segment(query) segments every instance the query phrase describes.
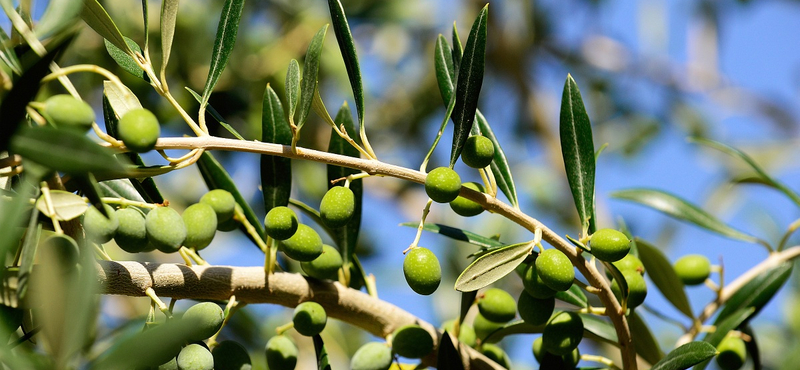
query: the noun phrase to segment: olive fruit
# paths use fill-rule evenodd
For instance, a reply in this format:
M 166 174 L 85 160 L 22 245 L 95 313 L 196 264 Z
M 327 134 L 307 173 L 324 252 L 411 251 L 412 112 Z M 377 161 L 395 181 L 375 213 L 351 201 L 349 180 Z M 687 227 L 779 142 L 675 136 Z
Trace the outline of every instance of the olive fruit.
M 148 110 L 143 108 L 136 108 L 127 112 L 119 119 L 117 127 L 119 137 L 123 142 L 127 148 L 134 152 L 141 153 L 147 152 L 153 149 L 160 134 L 160 125 L 154 114 Z
M 339 270 L 343 264 L 343 260 L 337 249 L 327 244 L 323 244 L 323 250 L 321 255 L 315 259 L 309 262 L 301 262 L 301 269 L 307 274 L 312 277 L 320 279 L 328 279 L 333 280 L 337 279 Z
M 470 217 L 475 216 L 483 212 L 484 208 L 478 203 L 463 197 L 459 196 L 449 204 L 452 210 L 459 215 L 466 217 Z M 475 182 L 468 182 L 461 185 L 467 188 L 480 192 L 484 192 L 483 186 Z
M 557 292 L 545 284 L 539 274 L 535 263 L 529 263 L 522 276 L 524 289 L 526 292 L 535 298 L 542 299 L 554 297 Z
M 106 215 L 103 215 L 96 207 L 89 207 L 86 211 L 83 218 L 83 225 L 87 238 L 97 243 L 102 244 L 111 240 L 115 234 L 119 226 L 119 221 L 116 216 L 114 209 L 108 205 L 104 204 Z
M 609 262 L 614 262 L 619 260 L 626 256 L 630 250 L 630 241 L 624 233 L 613 229 L 601 229 L 592 234 L 590 241 L 591 252 L 598 260 Z
M 186 229 L 186 238 L 183 244 L 189 248 L 200 250 L 208 246 L 214 238 L 217 227 L 217 219 L 216 214 L 213 208 L 207 204 L 203 203 L 197 203 L 190 206 L 185 209 L 182 216 Z
M 618 261 L 611 263 L 621 271 L 628 270 L 635 270 L 641 275 L 645 275 L 645 269 L 643 264 L 641 260 L 637 257 L 630 253 Z
M 187 230 L 182 217 L 174 209 L 167 207 L 159 207 L 150 211 L 145 218 L 146 233 L 149 241 L 159 250 L 165 253 L 172 253 L 178 251 L 186 238 Z
M 567 291 L 571 286 L 575 276 L 572 263 L 566 255 L 557 249 L 547 249 L 540 253 L 534 262 L 536 266 L 538 274 L 544 284 L 556 291 Z
M 392 338 L 392 351 L 403 357 L 410 358 L 421 358 L 430 353 L 433 349 L 434 344 L 433 339 L 428 331 L 417 325 L 411 324 L 399 328 L 394 331 Z
M 456 199 L 460 191 L 461 184 L 461 180 L 456 171 L 448 167 L 440 167 L 433 170 L 428 173 L 425 182 L 425 189 L 428 196 L 434 201 L 440 203 L 448 203 Z
M 475 317 L 473 321 L 473 327 L 477 337 L 484 341 L 485 341 L 486 337 L 498 329 L 502 328 L 505 324 L 491 321 L 487 319 L 479 313 Z
M 503 349 L 496 345 L 487 343 L 481 345 L 481 353 L 488 358 L 500 365 L 510 370 L 511 365 L 507 355 Z
M 78 130 L 85 132 L 91 128 L 95 118 L 95 113 L 89 104 L 79 99 L 67 94 L 61 94 L 52 96 L 45 101 L 44 106 L 43 115 L 59 128 L 66 128 Z
M 634 270 L 623 270 L 621 272 L 624 279 L 628 286 L 628 294 L 627 307 L 634 308 L 642 304 L 647 294 L 646 282 L 641 274 Z M 612 290 L 619 299 L 622 296 L 618 282 L 614 280 L 611 285 Z
M 491 321 L 503 323 L 510 321 L 516 316 L 517 307 L 516 302 L 512 296 L 504 290 L 496 288 L 490 288 L 481 294 L 477 301 L 479 312 L 486 318 Z
M 464 145 L 461 156 L 463 162 L 470 167 L 475 168 L 483 168 L 491 164 L 494 157 L 495 148 L 491 140 L 485 136 L 479 135 L 469 136 Z
M 181 350 L 177 357 L 177 365 L 180 370 L 214 370 L 214 359 L 210 351 L 203 346 L 198 344 L 189 344 Z
M 298 354 L 298 348 L 291 339 L 283 335 L 279 335 L 271 338 L 267 343 L 265 351 L 268 368 L 272 370 L 291 370 L 296 367 Z
M 115 235 L 114 239 L 117 245 L 126 252 L 133 253 L 143 252 L 148 246 L 148 242 L 145 223 L 145 218 L 141 212 L 133 208 L 123 208 L 116 211 L 116 216 L 119 221 L 119 226 Z
M 743 340 L 737 336 L 727 335 L 720 343 L 717 347 L 718 354 L 715 361 L 722 370 L 737 370 L 741 368 L 746 360 L 746 346 Z
M 194 324 L 194 330 L 189 338 L 190 341 L 199 341 L 207 339 L 219 331 L 223 324 L 224 318 L 224 312 L 216 303 L 210 302 L 203 302 L 194 305 L 187 310 L 183 315 L 182 320 L 191 320 Z
M 267 214 L 264 220 L 266 232 L 270 237 L 276 240 L 285 240 L 293 236 L 298 229 L 299 223 L 296 215 L 293 210 L 285 206 L 279 206 L 271 209 Z
M 213 348 L 212 353 L 214 361 L 214 370 L 250 370 L 252 367 L 251 359 L 246 349 L 240 344 L 234 341 L 227 340 L 219 343 Z
M 542 347 L 549 352 L 561 356 L 570 354 L 578 345 L 581 341 L 583 337 L 584 326 L 581 317 L 576 313 L 568 311 L 562 311 L 552 317 L 546 324 L 542 334 Z
M 540 336 L 533 341 L 532 350 L 536 361 L 541 365 L 540 368 L 544 369 L 561 370 L 574 369 L 580 361 L 580 352 L 577 347 L 573 351 L 566 355 L 560 356 L 550 353 L 542 348 L 542 337 Z
M 354 354 L 351 360 L 351 370 L 387 370 L 391 367 L 393 359 L 391 349 L 386 343 L 374 342 L 369 342 L 360 347 Z
M 702 255 L 693 254 L 684 256 L 676 261 L 674 267 L 678 277 L 682 280 L 685 285 L 698 285 L 704 283 L 709 276 L 711 271 L 711 265 L 709 259 Z
M 200 203 L 204 203 L 207 204 L 213 208 L 217 216 L 218 223 L 222 223 L 232 219 L 235 211 L 236 202 L 232 194 L 226 190 L 222 189 L 214 189 L 203 195 L 200 199 Z
M 322 240 L 316 231 L 312 228 L 304 224 L 300 224 L 294 234 L 289 238 L 281 242 L 282 250 L 287 256 L 297 261 L 303 262 L 312 261 L 321 255 L 323 250 L 323 245 Z
M 555 298 L 551 297 L 542 299 L 536 298 L 530 295 L 527 291 L 523 290 L 519 296 L 517 306 L 520 317 L 527 323 L 531 325 L 541 325 L 546 323 L 554 311 L 555 303 Z
M 293 324 L 296 331 L 305 336 L 313 336 L 319 334 L 325 328 L 327 321 L 327 316 L 324 308 L 318 303 L 310 301 L 300 303 L 295 309 L 293 317 Z
M 406 281 L 409 286 L 415 292 L 422 295 L 430 295 L 437 289 L 441 281 L 442 271 L 438 260 L 433 252 L 426 248 L 420 247 L 416 247 L 407 253 L 404 259 L 403 266 L 403 270 Z
M 353 191 L 347 187 L 339 186 L 334 186 L 328 190 L 321 200 L 320 209 L 320 217 L 327 227 L 336 228 L 345 226 L 353 216 L 355 208 L 355 197 Z
M 459 328 L 458 340 L 469 347 L 473 347 L 476 343 L 477 336 L 475 330 L 472 325 L 465 323 L 460 323 Z M 442 324 L 441 329 L 447 331 L 452 334 L 455 332 L 455 324 L 456 320 L 448 320 Z

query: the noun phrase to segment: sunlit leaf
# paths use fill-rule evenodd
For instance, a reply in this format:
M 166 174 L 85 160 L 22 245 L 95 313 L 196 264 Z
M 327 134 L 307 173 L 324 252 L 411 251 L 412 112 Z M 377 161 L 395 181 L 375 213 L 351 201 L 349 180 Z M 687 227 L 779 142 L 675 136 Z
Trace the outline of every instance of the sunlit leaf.
M 219 114 L 213 106 L 207 104 L 206 110 L 219 124 L 235 137 L 240 140 L 245 140 L 231 125 L 227 123 L 223 117 Z M 186 87 L 186 89 L 198 102 L 202 102 L 202 97 L 190 88 Z
M 327 31 L 328 25 L 326 24 L 316 33 L 308 47 L 304 64 L 303 75 L 303 79 L 301 83 L 301 88 L 299 104 L 299 116 L 295 123 L 297 127 L 297 132 L 303 126 L 311 110 L 318 83 L 318 74 L 319 70 L 321 53 L 324 41 Z
M 476 290 L 484 287 L 502 278 L 514 270 L 532 252 L 533 246 L 531 242 L 523 242 L 494 250 L 478 258 L 469 265 L 460 275 L 457 279 L 455 285 L 455 289 L 463 292 Z
M 662 252 L 654 246 L 640 239 L 635 239 L 639 254 L 639 258 L 642 262 L 651 280 L 672 305 L 689 318 L 693 320 L 694 316 L 682 281 L 678 276 L 673 266 Z
M 112 151 L 96 144 L 83 134 L 69 130 L 60 130 L 49 127 L 38 127 L 21 129 L 11 142 L 11 151 L 23 157 L 58 171 L 75 174 L 94 172 L 124 173 L 126 168 L 115 158 Z M 60 153 L 54 156 L 53 153 Z
M 583 308 L 588 308 L 588 300 L 586 296 L 578 285 L 574 284 L 566 291 L 560 291 L 556 293 L 555 298 L 570 304 Z
M 76 21 L 82 7 L 82 0 L 51 0 L 48 4 L 41 18 L 34 29 L 37 39 L 46 39 L 52 35 L 57 34 L 65 28 L 73 25 Z
M 474 305 L 478 292 L 476 289 L 475 291 L 461 292 L 459 322 L 463 322 L 472 306 Z
M 80 196 L 69 192 L 58 190 L 51 190 L 50 195 L 51 203 L 54 210 L 54 215 L 49 213 L 43 196 L 37 200 L 36 206 L 42 214 L 48 217 L 52 217 L 55 215 L 56 219 L 63 221 L 70 220 L 80 216 L 86 211 L 87 207 L 86 201 Z
M 179 0 L 162 0 L 160 20 L 161 43 L 162 61 L 161 70 L 163 74 L 168 64 L 171 52 L 179 5 Z
M 635 350 L 638 355 L 651 364 L 655 364 L 663 358 L 664 354 L 661 349 L 651 330 L 642 318 L 637 313 L 633 312 L 628 317 L 628 321 Z
M 563 91 L 562 97 L 560 119 L 560 138 L 564 163 L 569 184 L 582 226 L 591 234 L 594 230 L 595 221 L 594 217 L 595 155 L 591 125 L 578 87 L 572 76 L 568 75 Z
M 327 351 L 325 347 L 324 343 L 320 335 L 314 335 L 312 338 L 314 345 L 315 352 L 317 363 L 317 370 L 330 370 L 331 368 L 328 357 Z
M 289 64 L 285 80 L 285 86 L 287 103 L 288 115 L 290 122 L 294 122 L 294 117 L 298 102 L 300 90 L 300 74 L 298 60 L 292 59 Z
M 479 134 L 483 135 L 491 140 L 494 146 L 494 158 L 490 165 L 491 170 L 495 177 L 499 189 L 505 194 L 512 206 L 518 206 L 518 201 L 516 187 L 511 172 L 508 160 L 499 142 L 486 119 L 483 115 L 480 110 L 476 110 L 476 121 Z
M 113 180 L 110 180 L 99 183 L 100 190 L 103 197 L 108 197 L 121 198 L 143 203 L 147 202 L 138 191 L 131 181 L 128 179 L 117 179 Z
M 122 69 L 131 74 L 148 82 L 149 78 L 136 62 L 134 58 L 129 54 L 116 46 L 107 39 L 103 39 L 107 52 Z M 137 53 L 141 54 L 143 49 L 132 39 L 124 37 L 124 39 L 130 49 Z
M 360 230 L 363 204 L 363 180 L 357 179 L 350 183 L 349 188 L 354 193 L 355 203 L 353 215 L 346 225 L 332 230 L 332 236 L 343 253 L 343 260 L 346 264 L 351 260 L 351 256 L 355 251 L 357 241 Z M 328 152 L 357 158 L 361 155 L 358 150 L 333 131 L 331 131 Z M 344 185 L 343 177 L 359 173 L 358 170 L 328 164 L 327 169 L 327 188 Z M 336 125 L 343 129 L 351 138 L 356 137 L 355 125 L 349 107 L 346 102 L 341 107 L 334 120 Z M 331 183 L 336 180 L 340 180 L 336 185 Z
M 4 62 L 11 70 L 13 72 L 19 75 L 23 74 L 22 73 L 22 66 L 13 47 L 14 45 L 8 35 L 2 27 L 0 27 L 0 60 Z
M 754 316 L 772 299 L 788 280 L 791 274 L 793 267 L 792 262 L 787 262 L 766 271 L 757 276 L 744 285 L 729 298 L 719 314 L 715 322 L 719 322 L 735 312 L 748 307 L 752 307 L 756 309 Z
M 290 196 L 292 179 L 291 162 L 290 158 L 266 155 L 261 155 L 260 165 L 262 190 L 264 195 L 264 203 L 266 212 L 275 207 L 288 205 Z M 267 85 L 263 99 L 262 108 L 262 142 L 290 145 L 292 138 L 291 130 L 286 120 L 282 106 L 278 97 L 270 85 Z
M 432 223 L 425 223 L 422 230 L 426 231 L 436 233 L 461 241 L 485 248 L 502 247 L 507 245 L 491 238 L 479 235 L 469 231 L 445 225 Z M 420 225 L 418 222 L 408 222 L 399 225 L 416 228 Z
M 650 370 L 679 370 L 686 369 L 698 363 L 711 358 L 716 355 L 716 348 L 708 343 L 702 342 L 691 342 L 681 346 L 670 352 L 660 361 L 653 366 Z
M 123 116 L 129 111 L 135 109 L 142 108 L 142 106 L 138 99 L 127 86 L 117 84 L 107 80 L 103 84 L 104 88 L 103 93 L 113 111 L 117 120 Z M 112 136 L 116 137 L 116 127 L 113 131 Z
M 218 23 L 216 36 L 212 52 L 211 61 L 207 79 L 203 89 L 201 106 L 205 106 L 211 94 L 227 64 L 230 55 L 234 47 L 238 31 L 240 21 L 244 5 L 244 0 L 226 0 L 220 15 L 220 19 Z
M 458 350 L 452 340 L 449 333 L 445 331 L 442 336 L 438 347 L 437 358 L 437 364 L 436 368 L 439 370 L 464 370 L 464 366 Z
M 364 98 L 361 73 L 355 43 L 341 1 L 337 0 L 328 0 L 328 3 L 331 15 L 333 29 L 345 64 L 351 86 L 354 96 L 357 112 L 359 119 L 359 124 L 363 130 L 364 120 Z
M 80 14 L 83 20 L 96 32 L 105 39 L 109 41 L 119 49 L 132 56 L 133 52 L 127 44 L 123 36 L 102 5 L 96 0 L 84 0 L 82 9 Z

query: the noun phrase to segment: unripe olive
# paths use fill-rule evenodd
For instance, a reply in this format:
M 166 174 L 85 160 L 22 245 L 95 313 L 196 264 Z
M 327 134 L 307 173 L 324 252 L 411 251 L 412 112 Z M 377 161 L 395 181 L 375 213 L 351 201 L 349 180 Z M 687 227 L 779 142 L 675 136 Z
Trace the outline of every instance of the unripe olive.
M 556 291 L 567 291 L 571 286 L 575 277 L 572 263 L 566 255 L 557 249 L 548 249 L 540 253 L 535 262 L 538 273 L 545 285 Z
M 207 204 L 203 203 L 196 203 L 186 208 L 182 216 L 187 231 L 186 238 L 183 244 L 189 248 L 200 250 L 208 246 L 214 238 L 217 227 L 217 218 L 213 208 Z
M 177 362 L 179 370 L 214 370 L 214 359 L 210 351 L 201 345 L 197 344 L 189 344 L 181 350 L 177 358 Z
M 464 163 L 470 167 L 475 168 L 483 168 L 491 164 L 494 157 L 495 148 L 491 140 L 485 136 L 479 135 L 475 135 L 469 137 L 465 143 L 461 154 L 461 158 Z
M 515 318 L 517 309 L 516 302 L 511 295 L 502 289 L 494 288 L 490 288 L 481 294 L 477 301 L 479 312 L 486 318 L 494 322 L 505 323 Z
M 83 218 L 83 225 L 87 238 L 99 244 L 103 244 L 111 240 L 119 227 L 119 222 L 113 208 L 105 204 L 103 206 L 108 216 L 107 217 L 94 207 L 89 207 L 86 211 Z
M 625 270 L 621 272 L 628 286 L 629 291 L 628 296 L 627 307 L 631 308 L 635 308 L 643 303 L 647 294 L 647 290 L 646 283 L 642 275 L 634 270 Z M 622 296 L 618 282 L 614 280 L 611 285 L 612 292 L 619 298 Z
M 84 132 L 90 129 L 95 119 L 95 113 L 89 104 L 70 95 L 64 94 L 52 96 L 45 101 L 43 115 L 59 128 L 64 128 L 73 129 Z
M 448 203 L 457 198 L 460 191 L 461 184 L 461 180 L 458 174 L 452 169 L 448 167 L 440 167 L 428 172 L 425 183 L 425 189 L 428 196 L 434 201 L 440 203 Z
M 415 292 L 422 295 L 430 295 L 437 289 L 441 281 L 441 268 L 438 260 L 434 253 L 427 248 L 417 247 L 408 252 L 403 263 L 403 270 L 406 281 L 409 286 Z
M 117 128 L 119 137 L 123 142 L 127 148 L 134 152 L 141 153 L 147 152 L 153 149 L 160 134 L 160 125 L 154 114 L 148 110 L 143 108 L 136 108 L 129 111 L 122 116 L 118 122 Z
M 145 223 L 145 217 L 137 210 L 133 208 L 123 208 L 116 211 L 116 215 L 119 222 L 119 226 L 115 235 L 114 239 L 118 246 L 125 251 L 131 253 L 137 253 L 147 250 L 148 242 Z
M 297 230 L 299 225 L 299 222 L 296 215 L 293 210 L 285 206 L 278 206 L 271 209 L 267 214 L 264 220 L 266 232 L 270 237 L 276 240 L 285 240 L 293 236 Z
M 337 279 L 339 270 L 343 264 L 342 258 L 338 250 L 330 245 L 324 244 L 322 254 L 311 262 L 301 262 L 301 267 L 305 273 L 312 277 L 320 279 L 328 279 L 333 280 Z
M 520 295 L 518 301 L 518 311 L 521 318 L 527 323 L 531 325 L 541 325 L 546 323 L 554 311 L 555 301 L 553 297 L 541 299 L 536 298 L 527 293 L 527 291 L 523 290 Z
M 491 360 L 504 367 L 510 370 L 511 366 L 508 356 L 503 349 L 496 345 L 487 343 L 481 345 L 481 353 L 485 356 Z
M 187 230 L 182 217 L 174 209 L 167 207 L 159 207 L 150 211 L 145 218 L 145 223 L 148 240 L 159 250 L 165 253 L 173 253 L 179 250 L 186 238 Z
M 239 223 L 235 218 L 231 218 L 226 221 L 220 222 L 218 222 L 217 230 L 220 231 L 227 232 L 235 230 L 239 227 Z
M 392 338 L 392 350 L 400 356 L 410 358 L 423 358 L 433 350 L 434 343 L 430 333 L 418 325 L 412 324 L 401 327 L 394 331 Z
M 562 311 L 551 318 L 546 324 L 542 334 L 542 347 L 549 352 L 561 356 L 570 354 L 578 345 L 582 341 L 584 328 L 582 320 L 578 314 L 570 311 Z
M 214 360 L 214 370 L 250 370 L 252 367 L 251 359 L 246 349 L 240 344 L 234 341 L 227 340 L 217 344 L 212 351 L 212 353 Z
M 187 310 L 183 315 L 182 320 L 191 320 L 195 325 L 192 335 L 188 339 L 191 341 L 201 341 L 210 337 L 219 331 L 222 326 L 224 319 L 224 312 L 216 303 L 210 302 L 203 302 L 194 305 Z
M 339 186 L 334 186 L 328 190 L 321 200 L 320 209 L 320 217 L 327 226 L 333 228 L 337 228 L 345 226 L 353 216 L 355 208 L 355 197 L 353 191 L 347 187 Z
M 630 253 L 618 261 L 611 263 L 621 271 L 626 270 L 635 270 L 641 275 L 645 275 L 645 269 L 643 264 L 641 260 L 637 257 Z
M 709 276 L 711 271 L 711 264 L 706 256 L 695 254 L 684 256 L 677 260 L 674 266 L 676 273 L 685 285 L 698 285 L 704 283 Z
M 473 347 L 476 343 L 477 336 L 474 328 L 472 325 L 462 322 L 459 326 L 459 331 L 458 340 L 469 347 Z M 452 334 L 456 333 L 455 332 L 455 320 L 448 320 L 442 324 L 441 329 L 447 331 Z
M 718 354 L 716 358 L 716 361 L 719 367 L 723 370 L 738 370 L 743 366 L 746 360 L 746 346 L 744 342 L 740 337 L 729 335 L 728 334 L 720 343 L 717 347 Z
M 624 233 L 613 229 L 601 229 L 592 234 L 590 241 L 591 252 L 598 260 L 609 262 L 614 262 L 620 260 L 628 254 L 630 250 L 630 241 Z
M 473 321 L 473 326 L 477 337 L 484 341 L 485 341 L 486 337 L 498 329 L 502 328 L 505 324 L 491 321 L 487 319 L 479 313 L 475 317 Z
M 374 342 L 369 342 L 360 347 L 354 354 L 351 360 L 351 370 L 387 370 L 391 367 L 393 359 L 391 349 L 386 343 Z
M 43 252 L 44 258 L 48 260 L 47 263 L 51 265 L 56 264 L 67 270 L 75 266 L 79 261 L 79 248 L 76 242 L 69 236 L 61 234 L 56 234 L 49 237 L 44 241 L 43 246 L 44 250 L 39 252 Z
M 271 338 L 267 343 L 265 351 L 268 368 L 272 370 L 293 370 L 296 366 L 298 354 L 298 348 L 291 339 L 283 335 L 279 335 Z
M 322 240 L 316 231 L 312 228 L 304 224 L 300 224 L 294 234 L 289 238 L 281 242 L 282 250 L 287 256 L 297 261 L 303 262 L 312 261 L 321 255 L 323 250 L 323 245 Z
M 232 219 L 235 210 L 236 202 L 232 194 L 226 190 L 222 189 L 214 189 L 205 194 L 201 197 L 200 202 L 207 204 L 213 208 L 217 216 L 218 223 L 222 223 Z
M 542 348 L 542 337 L 539 337 L 534 340 L 532 348 L 534 356 L 537 362 L 539 362 L 541 369 L 556 370 L 564 370 L 575 369 L 575 368 L 580 360 L 580 353 L 577 347 L 573 351 L 566 355 L 561 356 L 550 353 Z
M 542 299 L 554 297 L 557 292 L 544 283 L 538 273 L 537 268 L 535 263 L 529 263 L 523 274 L 523 285 L 526 292 L 535 298 Z
M 294 310 L 293 321 L 294 327 L 297 332 L 305 336 L 313 336 L 318 334 L 325 328 L 327 321 L 327 316 L 324 308 L 318 303 L 310 301 L 299 303 Z
M 484 208 L 478 203 L 463 197 L 459 196 L 449 204 L 453 211 L 458 214 L 465 217 L 470 217 L 475 216 L 483 212 Z M 461 185 L 470 189 L 480 192 L 484 192 L 483 186 L 475 182 L 468 182 Z

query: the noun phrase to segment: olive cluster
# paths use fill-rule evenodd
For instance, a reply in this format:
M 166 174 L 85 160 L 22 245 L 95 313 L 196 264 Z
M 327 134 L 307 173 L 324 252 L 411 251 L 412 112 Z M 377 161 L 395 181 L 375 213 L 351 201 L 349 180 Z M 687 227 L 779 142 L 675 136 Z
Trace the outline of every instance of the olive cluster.
M 612 263 L 620 272 L 626 283 L 628 290 L 627 299 L 626 303 L 628 308 L 634 308 L 642 304 L 647 294 L 647 287 L 644 278 L 644 267 L 640 260 L 635 256 L 629 253 L 631 248 L 631 242 L 624 233 L 613 229 L 602 229 L 597 231 L 591 236 L 590 241 L 591 253 L 599 260 Z M 616 279 L 612 280 L 611 288 L 618 299 L 621 299 L 622 294 L 619 282 Z
M 311 337 L 320 334 L 327 324 L 327 315 L 325 309 L 318 303 L 311 301 L 307 301 L 301 303 L 295 308 L 292 321 L 292 326 L 300 335 Z M 269 369 L 284 369 L 291 370 L 296 367 L 298 354 L 299 351 L 295 343 L 286 335 L 277 335 L 269 340 L 266 345 L 265 352 L 267 364 Z

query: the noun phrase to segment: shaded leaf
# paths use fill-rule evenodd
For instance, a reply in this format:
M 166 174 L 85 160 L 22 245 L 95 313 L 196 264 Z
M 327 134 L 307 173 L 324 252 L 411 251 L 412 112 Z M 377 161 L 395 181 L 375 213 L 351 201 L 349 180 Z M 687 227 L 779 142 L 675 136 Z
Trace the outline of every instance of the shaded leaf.
M 125 71 L 137 77 L 149 82 L 149 78 L 144 71 L 140 67 L 132 55 L 116 46 L 107 39 L 104 39 L 104 43 L 107 51 L 114 61 Z M 133 40 L 127 37 L 123 37 L 128 46 L 129 49 L 136 53 L 142 54 L 142 48 Z
M 288 115 L 290 122 L 294 122 L 294 117 L 298 102 L 300 90 L 300 74 L 298 60 L 292 59 L 288 67 L 285 80 L 286 100 L 287 98 Z
M 634 346 L 636 353 L 649 363 L 654 364 L 661 360 L 665 356 L 661 349 L 651 330 L 646 323 L 637 313 L 633 312 L 628 318 L 628 321 Z
M 460 310 L 459 317 L 459 322 L 463 322 L 467 315 L 470 309 L 473 305 L 477 296 L 478 290 L 467 292 L 461 292 Z
M 484 287 L 502 278 L 514 270 L 532 252 L 533 244 L 529 242 L 518 243 L 497 249 L 485 254 L 474 261 L 463 271 L 457 279 L 455 285 L 455 289 L 463 292 L 476 290 Z
M 786 262 L 782 264 L 764 272 L 751 280 L 729 298 L 719 314 L 715 322 L 720 322 L 725 319 L 730 315 L 744 308 L 751 307 L 755 308 L 754 317 L 767 304 L 789 279 L 794 265 L 790 262 Z
M 610 197 L 632 201 L 652 208 L 677 219 L 685 221 L 727 237 L 746 241 L 750 242 L 757 243 L 758 239 L 735 229 L 729 226 L 710 214 L 690 203 L 674 195 L 659 190 L 649 189 L 629 189 L 611 193 Z
M 344 263 L 348 263 L 355 251 L 356 245 L 360 230 L 363 204 L 363 180 L 358 179 L 351 182 L 349 186 L 354 195 L 355 202 L 353 215 L 345 226 L 332 229 L 332 237 L 343 252 L 342 256 Z M 361 153 L 332 130 L 329 141 L 328 152 L 358 158 Z M 341 128 L 352 138 L 357 136 L 351 112 L 346 102 L 341 107 L 335 118 L 335 124 Z M 340 181 L 335 185 L 331 182 L 347 176 L 360 173 L 358 170 L 328 164 L 327 169 L 328 188 L 343 185 L 344 181 Z
M 640 259 L 651 280 L 672 305 L 689 318 L 693 320 L 694 316 L 683 283 L 675 271 L 673 266 L 662 252 L 654 246 L 640 239 L 636 239 L 636 243 Z
M 128 87 L 123 85 L 121 86 L 110 81 L 106 80 L 103 84 L 104 88 L 103 92 L 106 99 L 114 114 L 115 121 L 113 133 L 109 132 L 110 135 L 117 137 L 116 121 L 123 116 L 129 111 L 135 109 L 142 108 L 142 106 L 138 99 Z M 110 123 L 106 122 L 106 126 L 108 127 Z
M 452 40 L 453 44 L 452 53 L 452 57 L 453 63 L 455 67 L 454 71 L 456 75 L 457 75 L 460 64 L 463 57 L 463 46 L 459 37 L 456 23 L 454 20 L 452 30 Z
M 312 106 L 318 83 L 318 75 L 322 48 L 327 31 L 328 25 L 326 24 L 316 33 L 308 47 L 304 63 L 303 78 L 301 84 L 301 88 L 299 104 L 299 115 L 296 124 L 298 133 L 305 122 L 310 112 Z
M 38 223 L 39 212 L 38 208 L 34 207 L 30 215 L 25 235 L 25 241 L 22 246 L 19 263 L 17 293 L 17 302 L 24 302 L 27 295 L 33 267 L 37 251 L 42 228 L 42 224 Z M 19 243 L 19 239 L 15 239 L 14 242 Z
M 88 199 L 91 204 L 102 214 L 107 217 L 109 217 L 103 203 L 101 198 L 99 186 L 94 176 L 90 173 L 86 174 L 81 174 L 73 176 L 70 181 L 70 185 L 74 184 L 75 188 Z
M 698 363 L 715 356 L 716 352 L 716 348 L 708 343 L 702 342 L 691 342 L 681 346 L 670 352 L 660 361 L 653 366 L 650 370 L 679 370 L 686 369 Z
M 583 229 L 592 234 L 595 230 L 594 210 L 595 182 L 595 156 L 591 125 L 578 87 L 572 76 L 568 75 L 563 90 L 560 117 L 560 138 L 564 163 L 568 181 Z
M 102 5 L 96 0 L 83 0 L 84 5 L 80 14 L 82 19 L 96 32 L 105 39 L 109 41 L 115 46 L 132 57 L 134 52 L 130 49 L 121 33 Z
M 49 127 L 26 128 L 17 133 L 11 143 L 11 151 L 23 157 L 58 171 L 73 174 L 80 174 L 89 172 L 108 173 L 124 173 L 126 168 L 115 158 L 112 151 L 96 144 L 83 134 L 69 130 L 60 130 Z M 60 153 L 54 156 L 53 153 Z
M 438 348 L 437 357 L 437 364 L 436 368 L 439 370 L 464 370 L 464 366 L 460 354 L 449 333 L 446 330 L 441 337 Z
M 753 363 L 753 370 L 761 370 L 763 366 L 761 359 L 761 354 L 759 349 L 758 342 L 756 335 L 751 326 L 748 324 L 738 329 L 744 334 L 749 335 L 751 340 L 745 342 L 747 352 L 750 356 Z
M 292 175 L 290 158 L 266 155 L 260 155 L 261 184 L 264 197 L 265 213 L 275 207 L 288 205 L 290 196 Z M 286 121 L 283 109 L 278 96 L 268 83 L 264 94 L 262 106 L 262 142 L 290 145 L 292 138 L 291 129 Z
M 162 57 L 161 70 L 163 75 L 168 64 L 171 53 L 171 51 L 179 6 L 179 0 L 162 0 L 160 20 L 161 46 Z
M 330 370 L 331 368 L 328 357 L 327 351 L 325 347 L 324 343 L 320 335 L 314 335 L 312 338 L 314 345 L 315 353 L 317 361 L 317 366 L 318 370 Z
M 479 235 L 469 231 L 445 225 L 433 223 L 425 223 L 423 226 L 423 230 L 430 232 L 437 233 L 451 238 L 457 240 L 469 243 L 484 248 L 504 247 L 506 244 L 491 238 Z M 399 225 L 415 228 L 419 226 L 419 222 L 406 222 Z
M 87 204 L 83 198 L 75 194 L 65 191 L 57 190 L 53 190 L 49 192 L 56 219 L 60 221 L 65 221 L 73 219 L 83 214 L 87 208 Z M 49 213 L 43 196 L 36 201 L 36 206 L 41 213 L 48 217 L 53 217 L 54 215 Z
M 203 89 L 201 106 L 205 106 L 211 94 L 227 64 L 230 55 L 234 47 L 238 31 L 240 21 L 244 5 L 244 0 L 226 0 L 220 15 L 220 19 L 218 23 L 216 36 L 212 53 L 210 66 L 207 79 Z
M 440 93 L 445 104 L 450 101 L 454 88 L 456 79 L 454 63 L 450 46 L 444 36 L 440 34 L 437 39 L 435 47 L 435 54 L 434 61 L 436 77 Z
M 344 61 L 353 93 L 360 125 L 363 133 L 364 119 L 364 102 L 362 78 L 357 53 L 353 37 L 342 5 L 340 0 L 328 0 L 328 3 L 331 15 L 333 29 Z
M 615 328 L 610 322 L 605 319 L 595 315 L 581 313 L 580 316 L 583 322 L 585 331 L 606 342 L 617 345 L 618 339 Z
M 19 245 L 19 241 L 25 231 L 25 225 L 30 216 L 26 209 L 30 207 L 28 202 L 31 197 L 39 194 L 32 194 L 35 188 L 26 184 L 22 183 L 16 187 L 17 193 L 12 196 L 0 198 L 0 235 L 4 235 L 0 239 L 0 255 L 4 256 L 14 252 Z M 0 278 L 5 272 L 7 268 L 0 268 Z
M 240 140 L 245 140 L 231 125 L 227 123 L 224 119 L 213 106 L 207 104 L 206 108 L 207 112 L 224 128 L 235 137 Z M 186 89 L 198 102 L 202 102 L 202 97 L 194 91 L 187 86 Z
M 589 306 L 587 297 L 579 286 L 574 284 L 566 291 L 558 291 L 555 296 L 555 298 L 565 302 L 582 308 L 586 308 Z
M 51 0 L 48 4 L 42 16 L 34 29 L 37 38 L 41 40 L 45 39 L 63 30 L 67 27 L 74 25 L 81 9 L 83 4 L 81 0 Z
M 476 122 L 480 134 L 490 139 L 494 146 L 494 158 L 490 165 L 491 170 L 495 177 L 498 187 L 506 196 L 513 207 L 519 207 L 516 188 L 511 172 L 508 160 L 498 140 L 494 134 L 488 122 L 480 110 L 476 110 Z

